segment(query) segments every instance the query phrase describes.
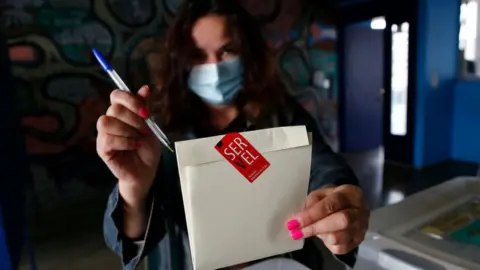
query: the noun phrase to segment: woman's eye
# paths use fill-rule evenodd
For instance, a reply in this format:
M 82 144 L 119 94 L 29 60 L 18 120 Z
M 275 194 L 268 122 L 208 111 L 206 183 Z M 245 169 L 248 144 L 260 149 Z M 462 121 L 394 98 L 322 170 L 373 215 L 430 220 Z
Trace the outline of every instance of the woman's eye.
M 235 53 L 233 51 L 229 50 L 223 50 L 222 53 L 222 57 L 230 57 L 235 55 Z

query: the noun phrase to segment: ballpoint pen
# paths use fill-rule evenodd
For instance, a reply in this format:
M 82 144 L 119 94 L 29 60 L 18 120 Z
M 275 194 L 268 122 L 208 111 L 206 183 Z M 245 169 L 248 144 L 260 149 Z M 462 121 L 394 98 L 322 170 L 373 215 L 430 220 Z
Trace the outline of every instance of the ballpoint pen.
M 120 90 L 132 93 L 132 92 L 113 68 L 106 60 L 98 50 L 92 49 L 93 53 L 97 60 L 104 70 L 107 73 L 118 88 Z M 163 131 L 159 127 L 155 122 L 152 117 L 144 119 L 146 123 L 153 133 L 159 140 L 164 146 L 172 152 L 174 152 L 172 147 L 170 146 L 171 144 L 169 140 Z

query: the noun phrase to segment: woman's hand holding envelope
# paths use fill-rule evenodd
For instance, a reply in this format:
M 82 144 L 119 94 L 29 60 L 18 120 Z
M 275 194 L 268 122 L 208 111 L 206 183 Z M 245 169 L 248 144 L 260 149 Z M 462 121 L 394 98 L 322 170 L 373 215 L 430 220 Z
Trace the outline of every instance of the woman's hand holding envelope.
M 362 191 L 358 187 L 350 185 L 343 185 L 338 187 L 330 187 L 317 190 L 309 194 L 307 198 L 306 206 L 304 210 L 297 214 L 294 218 L 287 222 L 287 226 L 291 233 L 291 237 L 295 240 L 316 236 L 322 239 L 327 248 L 333 253 L 338 255 L 348 253 L 359 245 L 364 239 L 368 227 L 369 215 L 370 213 L 363 198 Z
M 135 96 L 124 91 L 116 90 L 112 92 L 110 97 L 111 105 L 108 109 L 105 115 L 101 116 L 97 123 L 98 136 L 97 137 L 97 152 L 118 180 L 118 186 L 120 194 L 126 206 L 130 208 L 139 208 L 144 206 L 144 201 L 153 182 L 157 169 L 161 153 L 161 146 L 158 140 L 154 136 L 150 136 L 151 132 L 147 126 L 144 119 L 150 116 L 146 107 L 146 102 L 150 93 L 148 86 L 144 86 L 139 90 Z

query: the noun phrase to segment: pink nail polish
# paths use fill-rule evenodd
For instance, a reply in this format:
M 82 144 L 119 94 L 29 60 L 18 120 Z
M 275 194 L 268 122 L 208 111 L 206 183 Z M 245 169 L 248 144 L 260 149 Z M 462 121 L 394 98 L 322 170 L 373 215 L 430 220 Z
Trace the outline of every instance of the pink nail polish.
M 291 230 L 298 229 L 300 225 L 298 221 L 294 219 L 293 219 L 287 222 L 287 229 L 291 231 Z
M 292 239 L 294 240 L 298 240 L 303 238 L 303 234 L 301 230 L 298 230 L 296 229 L 290 232 L 291 236 Z
M 148 111 L 145 107 L 141 107 L 139 111 L 139 115 L 144 118 L 148 118 L 150 115 Z

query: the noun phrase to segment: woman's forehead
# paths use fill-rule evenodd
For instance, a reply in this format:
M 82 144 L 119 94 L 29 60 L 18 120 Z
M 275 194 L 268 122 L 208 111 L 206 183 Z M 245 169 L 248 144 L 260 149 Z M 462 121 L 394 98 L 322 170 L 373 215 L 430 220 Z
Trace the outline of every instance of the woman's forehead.
M 230 41 L 230 37 L 228 29 L 227 22 L 226 18 L 222 16 L 212 14 L 201 18 L 195 23 L 192 29 L 192 37 L 197 47 L 200 49 L 208 51 L 209 50 L 218 50 Z

